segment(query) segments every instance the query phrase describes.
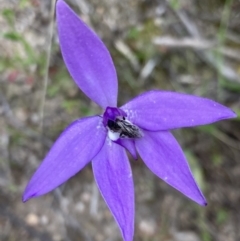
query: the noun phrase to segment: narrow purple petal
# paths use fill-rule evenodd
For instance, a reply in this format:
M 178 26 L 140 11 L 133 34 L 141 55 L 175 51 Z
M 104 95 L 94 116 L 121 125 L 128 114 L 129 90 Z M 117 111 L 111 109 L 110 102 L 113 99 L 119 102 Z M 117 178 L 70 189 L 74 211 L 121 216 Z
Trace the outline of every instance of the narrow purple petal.
M 63 132 L 52 147 L 48 154 L 32 177 L 25 190 L 23 197 L 24 202 L 31 198 L 40 196 L 49 192 L 63 183 L 78 172 L 99 152 L 103 145 L 106 137 L 106 132 L 102 124 L 102 119 L 97 116 L 80 119 L 74 122 Z
M 144 138 L 136 139 L 135 142 L 137 150 L 143 160 L 147 166 L 152 172 L 163 180 L 167 183 L 181 192 L 189 198 L 201 205 L 207 205 L 206 201 L 202 193 L 196 183 L 192 175 L 191 171 L 180 146 L 170 132 L 165 131 L 155 132 L 144 131 Z
M 134 159 L 137 160 L 137 153 L 134 141 L 133 139 L 124 139 L 120 138 L 116 141 L 115 142 L 127 149 Z
M 81 90 L 91 99 L 103 108 L 110 106 L 116 106 L 117 102 L 117 78 L 115 69 L 110 55 L 106 47 L 96 34 L 83 22 L 63 0 L 58 0 L 56 12 L 59 38 L 62 54 L 66 65 L 72 77 Z
M 118 224 L 122 234 L 124 241 L 133 241 L 134 225 L 134 189 L 133 184 L 132 173 L 131 169 L 125 150 L 119 145 L 107 139 L 104 146 L 101 150 L 92 161 L 92 165 L 95 178 L 96 182 L 103 197 Z
M 142 128 L 148 130 L 153 131 L 166 130 L 184 127 L 189 127 L 208 124 L 224 119 L 236 117 L 236 114 L 230 109 L 220 104 L 209 99 L 173 92 L 155 91 L 151 91 L 140 95 L 121 107 L 127 114 L 130 121 Z

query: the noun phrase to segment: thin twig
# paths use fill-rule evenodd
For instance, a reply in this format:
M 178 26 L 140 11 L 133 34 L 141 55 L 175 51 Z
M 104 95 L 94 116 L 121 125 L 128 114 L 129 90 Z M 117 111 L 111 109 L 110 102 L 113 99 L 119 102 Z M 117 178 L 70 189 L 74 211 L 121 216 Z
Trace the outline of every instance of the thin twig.
M 153 39 L 153 43 L 158 46 L 162 47 L 173 48 L 189 48 L 197 50 L 213 50 L 213 51 L 221 54 L 227 57 L 235 60 L 240 61 L 240 51 L 237 50 L 233 48 L 225 47 L 216 47 L 218 46 L 217 42 L 207 40 L 203 39 L 198 39 L 190 37 L 180 38 L 182 39 L 172 37 L 170 36 L 165 36 L 161 37 L 156 37 Z
M 213 53 L 212 53 L 208 51 L 196 51 L 196 52 L 201 59 L 209 64 L 217 70 L 223 76 L 230 81 L 240 83 L 240 76 L 226 63 L 219 65 L 218 61 L 216 61 L 216 58 Z M 195 38 L 200 40 L 204 40 L 201 33 L 200 32 L 193 20 L 189 18 L 185 12 L 181 10 L 175 10 L 171 8 L 171 7 L 166 0 L 166 3 L 175 16 L 179 19 L 187 31 L 189 35 Z
M 165 36 L 163 37 L 157 37 L 153 39 L 153 43 L 157 45 L 165 47 L 178 48 L 190 48 L 202 50 L 213 48 L 215 44 L 214 42 L 206 40 L 194 38 L 180 38 L 182 39 L 170 37 L 169 36 Z
M 50 17 L 51 19 L 49 27 L 49 38 L 47 42 L 49 43 L 47 50 L 46 63 L 45 70 L 45 74 L 43 82 L 43 89 L 40 106 L 40 127 L 39 125 L 40 132 L 43 132 L 43 125 L 44 113 L 45 101 L 47 89 L 49 77 L 49 68 L 51 53 L 52 46 L 52 42 L 54 27 L 54 22 L 55 4 L 55 0 L 52 0 L 51 5 L 51 15 Z
M 155 57 L 150 59 L 149 59 L 143 67 L 141 71 L 140 71 L 138 83 L 139 85 L 143 85 L 145 81 L 152 73 L 154 69 L 159 63 L 160 59 Z
M 140 64 L 139 64 L 138 60 L 131 49 L 130 49 L 128 45 L 123 42 L 124 41 L 119 39 L 114 42 L 114 44 L 116 49 L 128 60 L 135 71 L 138 72 L 140 68 Z

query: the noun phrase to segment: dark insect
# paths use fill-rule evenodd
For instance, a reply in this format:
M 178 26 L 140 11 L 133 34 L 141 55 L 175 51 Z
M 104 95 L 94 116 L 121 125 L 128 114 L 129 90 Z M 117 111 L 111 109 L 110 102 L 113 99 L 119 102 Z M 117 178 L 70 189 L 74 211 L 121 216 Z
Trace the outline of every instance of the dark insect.
M 130 122 L 125 119 L 125 117 L 124 117 L 121 119 L 117 117 L 115 121 L 109 119 L 107 125 L 109 129 L 113 132 L 120 133 L 120 137 L 123 138 L 138 138 L 142 137 L 141 131 L 139 129 L 136 125 L 134 125 Z

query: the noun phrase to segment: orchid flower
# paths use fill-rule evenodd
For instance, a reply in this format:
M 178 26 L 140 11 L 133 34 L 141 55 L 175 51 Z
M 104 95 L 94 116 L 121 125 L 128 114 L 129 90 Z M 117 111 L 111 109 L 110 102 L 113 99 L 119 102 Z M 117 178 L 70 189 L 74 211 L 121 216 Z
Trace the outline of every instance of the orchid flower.
M 180 93 L 154 90 L 141 94 L 121 107 L 117 107 L 117 98 L 118 86 L 116 72 L 110 55 L 105 46 L 99 38 L 73 11 L 63 0 L 58 0 L 56 7 L 57 23 L 61 50 L 65 63 L 70 74 L 80 89 L 93 101 L 103 109 L 102 114 L 83 118 L 75 121 L 67 127 L 57 140 L 29 182 L 22 197 L 24 202 L 31 198 L 40 196 L 51 191 L 72 177 L 91 161 L 94 177 L 100 192 L 119 226 L 124 241 L 133 241 L 134 225 L 134 188 L 131 169 L 127 155 L 126 150 L 137 160 L 137 152 L 145 164 L 154 174 L 192 200 L 201 205 L 206 205 L 206 200 L 194 179 L 188 164 L 181 148 L 169 130 L 184 127 L 189 127 L 208 124 L 221 120 L 236 117 L 235 113 L 227 107 L 208 99 Z

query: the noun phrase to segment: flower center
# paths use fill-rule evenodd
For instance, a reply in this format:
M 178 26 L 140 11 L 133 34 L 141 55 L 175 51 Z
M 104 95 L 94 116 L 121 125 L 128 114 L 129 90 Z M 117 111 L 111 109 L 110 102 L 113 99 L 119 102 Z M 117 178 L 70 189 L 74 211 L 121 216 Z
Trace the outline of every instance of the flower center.
M 104 126 L 108 129 L 108 136 L 112 141 L 116 141 L 120 138 L 138 138 L 142 137 L 142 134 L 139 128 L 128 120 L 127 119 L 127 114 L 122 110 L 118 108 L 112 107 L 107 107 L 104 113 L 103 118 L 103 122 Z

